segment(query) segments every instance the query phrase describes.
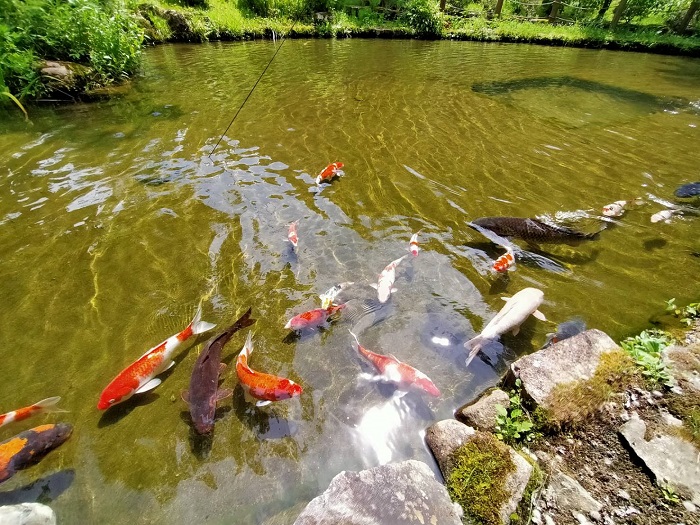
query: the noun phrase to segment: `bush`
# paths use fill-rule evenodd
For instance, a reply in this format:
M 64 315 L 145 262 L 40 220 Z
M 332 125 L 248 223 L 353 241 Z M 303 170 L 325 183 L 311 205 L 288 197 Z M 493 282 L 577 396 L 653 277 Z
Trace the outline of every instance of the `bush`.
M 407 0 L 402 9 L 400 20 L 416 31 L 416 33 L 422 36 L 436 36 L 440 34 L 442 29 L 442 16 L 439 10 L 438 4 L 432 0 Z
M 312 13 L 312 5 L 304 0 L 239 0 L 239 8 L 259 16 L 266 17 L 287 17 L 292 19 L 299 20 L 306 18 Z

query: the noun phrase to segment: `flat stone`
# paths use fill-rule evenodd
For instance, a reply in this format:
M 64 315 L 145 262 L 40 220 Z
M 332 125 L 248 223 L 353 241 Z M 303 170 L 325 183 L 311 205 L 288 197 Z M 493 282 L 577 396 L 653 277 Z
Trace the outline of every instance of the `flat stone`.
M 627 445 L 652 473 L 657 485 L 669 484 L 678 490 L 682 490 L 689 493 L 692 502 L 696 505 L 700 504 L 700 462 L 696 461 L 700 451 L 689 442 L 677 437 L 663 434 L 648 441 L 644 440 L 647 425 L 635 413 L 630 420 L 621 427 L 619 431 Z
M 334 477 L 326 491 L 310 502 L 295 521 L 293 525 L 366 525 L 390 523 L 397 525 L 461 525 L 461 517 L 457 506 L 452 503 L 446 488 L 437 480 L 428 465 L 419 461 L 410 460 L 399 463 L 384 465 L 359 472 L 344 471 Z
M 552 473 L 549 483 L 544 492 L 544 497 L 549 507 L 555 507 L 560 510 L 565 512 L 569 512 L 574 516 L 580 513 L 587 514 L 594 512 L 598 512 L 602 509 L 603 505 L 592 497 L 576 480 L 561 472 L 557 471 Z
M 450 455 L 459 447 L 480 433 L 469 427 L 455 420 L 443 420 L 432 425 L 426 432 L 426 441 L 437 461 L 444 478 L 449 479 L 452 468 Z M 511 448 L 507 447 L 516 470 L 505 479 L 505 490 L 512 496 L 503 505 L 499 511 L 499 515 L 502 523 L 506 524 L 510 523 L 510 516 L 517 508 L 523 496 L 526 487 L 532 474 L 533 468 L 529 462 Z
M 700 393 L 700 343 L 695 343 L 688 346 L 671 346 L 666 348 L 662 353 L 662 360 L 669 368 L 673 377 L 680 382 L 683 388 L 690 389 Z
M 456 418 L 468 425 L 483 431 L 493 432 L 496 426 L 497 406 L 499 405 L 507 409 L 510 404 L 510 399 L 507 393 L 499 389 L 495 389 L 487 395 L 482 397 L 476 402 L 459 410 L 456 415 Z
M 54 511 L 48 506 L 38 503 L 23 503 L 21 504 L 0 506 L 0 525 L 56 525 L 56 517 Z
M 551 409 L 547 402 L 552 391 L 558 385 L 591 378 L 597 369 L 601 356 L 607 352 L 619 349 L 618 345 L 607 335 L 598 329 L 591 329 L 556 343 L 547 348 L 521 358 L 512 364 L 509 375 L 521 379 L 524 393 L 538 405 L 546 409 Z

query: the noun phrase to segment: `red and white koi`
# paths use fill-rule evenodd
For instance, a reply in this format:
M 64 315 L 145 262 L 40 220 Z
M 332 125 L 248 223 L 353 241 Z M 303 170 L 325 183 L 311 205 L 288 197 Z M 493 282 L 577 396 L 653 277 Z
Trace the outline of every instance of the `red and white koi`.
M 411 366 L 400 361 L 392 354 L 384 355 L 373 352 L 361 346 L 357 337 L 351 330 L 350 332 L 356 342 L 358 352 L 370 362 L 374 365 L 377 370 L 381 375 L 381 379 L 394 384 L 401 389 L 416 388 L 436 397 L 441 395 L 439 390 L 427 375 Z
M 315 182 L 318 186 L 322 182 L 329 182 L 336 176 L 340 174 L 342 169 L 345 165 L 341 162 L 336 162 L 330 164 L 323 169 L 316 178 Z
M 322 308 L 326 309 L 330 307 L 334 302 L 335 298 L 345 289 L 350 286 L 354 284 L 354 282 L 342 282 L 332 287 L 323 294 L 322 293 L 319 297 L 322 303 Z
M 625 210 L 625 206 L 627 205 L 627 201 L 620 200 L 607 205 L 602 208 L 602 214 L 607 217 L 619 217 L 623 215 Z
M 248 360 L 253 350 L 252 333 L 249 331 L 248 336 L 243 348 L 237 357 L 236 366 L 236 373 L 247 397 L 257 400 L 256 405 L 259 407 L 267 405 L 274 401 L 278 401 L 288 399 L 299 395 L 304 391 L 300 385 L 289 379 L 252 370 L 248 365 Z
M 505 254 L 504 254 L 494 261 L 492 268 L 495 271 L 499 273 L 507 272 L 510 269 L 514 269 L 515 263 L 515 257 L 513 249 L 508 249 Z
M 292 245 L 295 250 L 298 244 L 298 234 L 297 230 L 298 220 L 293 222 L 289 226 L 288 235 L 288 239 Z
M 56 407 L 57 403 L 61 400 L 61 397 L 51 397 L 42 400 L 29 406 L 25 407 L 0 415 L 0 427 L 4 426 L 10 423 L 24 420 L 34 415 L 37 415 L 45 413 L 66 412 L 66 411 Z
M 342 309 L 346 307 L 346 304 L 341 304 L 336 306 L 331 306 L 327 308 L 319 308 L 308 311 L 293 317 L 286 323 L 284 329 L 300 330 L 308 328 L 316 328 L 326 323 L 328 319 L 334 316 Z
M 379 276 L 377 284 L 373 283 L 370 285 L 377 290 L 379 303 L 384 303 L 388 300 L 391 294 L 397 291 L 393 286 L 395 279 L 395 270 L 399 263 L 408 255 L 405 255 L 393 261 L 388 265 L 384 269 Z
M 410 252 L 414 257 L 418 255 L 419 249 L 418 234 L 419 236 L 420 231 L 414 234 L 413 234 L 411 238 L 410 239 L 409 246 L 409 250 Z
M 192 321 L 183 331 L 167 339 L 158 345 L 150 349 L 137 360 L 119 373 L 102 392 L 97 406 L 98 410 L 105 410 L 128 399 L 136 393 L 141 393 L 151 390 L 160 384 L 161 380 L 155 377 L 171 367 L 175 364 L 172 357 L 176 349 L 184 342 L 193 336 L 207 331 L 215 327 L 215 325 L 201 320 L 202 310 L 200 304 Z

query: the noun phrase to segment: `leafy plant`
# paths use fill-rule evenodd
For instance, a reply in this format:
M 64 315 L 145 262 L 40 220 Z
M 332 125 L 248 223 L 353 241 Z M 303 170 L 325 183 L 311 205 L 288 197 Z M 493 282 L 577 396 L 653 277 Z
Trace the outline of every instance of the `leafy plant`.
M 513 444 L 520 441 L 528 441 L 532 440 L 534 436 L 531 432 L 533 424 L 529 416 L 522 406 L 520 391 L 521 391 L 521 380 L 516 378 L 515 389 L 510 391 L 510 406 L 507 408 L 500 405 L 496 406 L 497 414 L 496 419 L 497 423 L 496 428 L 496 434 L 497 438 L 509 444 Z
M 676 504 L 680 502 L 680 498 L 678 494 L 673 486 L 669 484 L 665 484 L 660 487 L 661 491 L 664 498 L 667 502 L 671 503 Z
M 407 0 L 401 11 L 400 20 L 415 30 L 417 34 L 424 36 L 436 36 L 440 34 L 442 29 L 442 20 L 438 5 L 435 0 Z
M 674 342 L 672 338 L 666 333 L 660 330 L 650 330 L 648 331 L 643 331 L 638 335 L 633 337 L 629 337 L 620 343 L 622 347 L 634 360 L 636 365 L 641 368 L 642 373 L 649 381 L 671 387 L 675 384 L 674 378 L 662 360 L 662 351 Z
M 700 302 L 690 303 L 683 307 L 678 307 L 675 302 L 675 297 L 666 302 L 666 310 L 673 313 L 675 317 L 679 317 L 681 322 L 689 326 L 692 324 L 694 319 L 700 318 Z

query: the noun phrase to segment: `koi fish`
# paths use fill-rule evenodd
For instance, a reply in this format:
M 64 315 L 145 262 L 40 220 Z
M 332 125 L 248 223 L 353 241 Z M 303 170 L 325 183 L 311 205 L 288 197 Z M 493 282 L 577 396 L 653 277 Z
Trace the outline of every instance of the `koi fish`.
M 358 352 L 370 362 L 377 370 L 381 375 L 381 379 L 394 384 L 399 388 L 406 389 L 414 387 L 426 392 L 438 398 L 441 394 L 439 390 L 427 375 L 411 366 L 400 361 L 392 354 L 384 355 L 373 352 L 361 346 L 357 337 L 351 330 L 350 332 L 356 342 Z
M 506 253 L 495 260 L 492 266 L 493 270 L 499 273 L 507 272 L 509 269 L 514 268 L 515 264 L 515 258 L 513 250 L 508 250 Z
M 560 341 L 567 339 L 585 331 L 586 325 L 584 321 L 578 317 L 569 321 L 559 324 L 555 333 L 548 333 L 546 341 L 543 347 L 544 349 Z
M 675 196 L 681 198 L 688 198 L 700 195 L 700 182 L 694 182 L 685 184 L 677 188 L 674 193 Z
M 624 209 L 628 201 L 616 201 L 607 205 L 602 208 L 602 214 L 607 217 L 619 217 L 623 215 L 625 210 Z
M 151 390 L 160 384 L 161 380 L 155 377 L 174 365 L 171 358 L 178 347 L 192 336 L 205 332 L 215 327 L 215 325 L 201 320 L 202 310 L 200 304 L 192 322 L 181 332 L 172 336 L 156 346 L 150 349 L 137 360 L 117 375 L 102 392 L 97 406 L 98 410 L 105 410 L 128 399 L 136 393 L 141 393 Z
M 652 215 L 650 219 L 652 223 L 656 223 L 662 221 L 667 224 L 671 222 L 671 219 L 676 212 L 675 210 L 666 209 L 668 210 L 663 210 Z
M 189 405 L 190 413 L 195 429 L 200 435 L 207 434 L 213 430 L 217 402 L 232 396 L 232 389 L 219 389 L 219 377 L 221 370 L 226 367 L 221 361 L 222 349 L 236 332 L 255 323 L 256 319 L 250 319 L 251 309 L 249 308 L 237 321 L 225 330 L 210 339 L 196 361 L 190 380 L 189 390 L 182 394 L 183 400 Z
M 489 230 L 500 236 L 518 238 L 535 243 L 570 243 L 585 240 L 596 239 L 600 232 L 590 233 L 585 233 L 560 225 L 551 225 L 537 219 L 512 217 L 482 217 L 472 222 L 476 225 Z
M 37 462 L 51 450 L 63 444 L 70 436 L 72 432 L 72 426 L 68 424 L 47 424 L 30 429 L 0 443 L 0 484 L 12 477 L 17 471 L 25 468 Z
M 322 304 L 322 308 L 326 309 L 330 307 L 333 303 L 335 299 L 340 293 L 342 291 L 348 287 L 354 284 L 354 282 L 343 282 L 338 284 L 337 284 L 332 287 L 324 293 L 319 296 L 321 300 Z
M 57 403 L 61 400 L 61 397 L 51 397 L 42 400 L 29 406 L 0 415 L 0 427 L 16 421 L 21 421 L 35 415 L 46 413 L 68 412 L 64 410 L 56 408 Z
M 315 181 L 318 186 L 322 182 L 329 182 L 337 175 L 338 175 L 344 166 L 343 162 L 336 162 L 330 164 L 320 172 Z
M 395 279 L 395 270 L 398 265 L 407 255 L 405 255 L 393 261 L 388 265 L 384 269 L 379 276 L 377 284 L 373 283 L 370 285 L 377 290 L 379 303 L 384 303 L 388 300 L 391 294 L 397 291 L 393 286 Z
M 258 400 L 256 406 L 261 407 L 269 404 L 274 401 L 278 401 L 288 399 L 299 395 L 304 391 L 300 385 L 289 379 L 255 371 L 248 366 L 248 360 L 253 350 L 252 333 L 249 331 L 247 339 L 243 348 L 239 354 L 236 363 L 236 373 L 247 397 Z
M 420 231 L 414 234 L 413 234 L 410 240 L 409 245 L 409 250 L 410 252 L 414 257 L 418 255 L 419 250 L 418 235 Z
M 288 239 L 291 243 L 294 249 L 296 249 L 298 244 L 298 237 L 297 228 L 298 220 L 293 222 L 289 225 L 288 235 Z
M 509 298 L 503 298 L 507 303 L 486 326 L 480 334 L 466 342 L 464 346 L 470 351 L 466 363 L 466 367 L 487 341 L 497 339 L 503 334 L 510 331 L 516 336 L 519 331 L 520 325 L 531 315 L 545 322 L 545 316 L 537 309 L 542 302 L 544 294 L 541 290 L 529 287 L 521 290 Z
M 284 329 L 301 330 L 307 328 L 314 328 L 325 324 L 328 318 L 332 317 L 347 305 L 341 304 L 336 306 L 331 306 L 327 308 L 319 308 L 308 311 L 293 317 L 286 323 Z

